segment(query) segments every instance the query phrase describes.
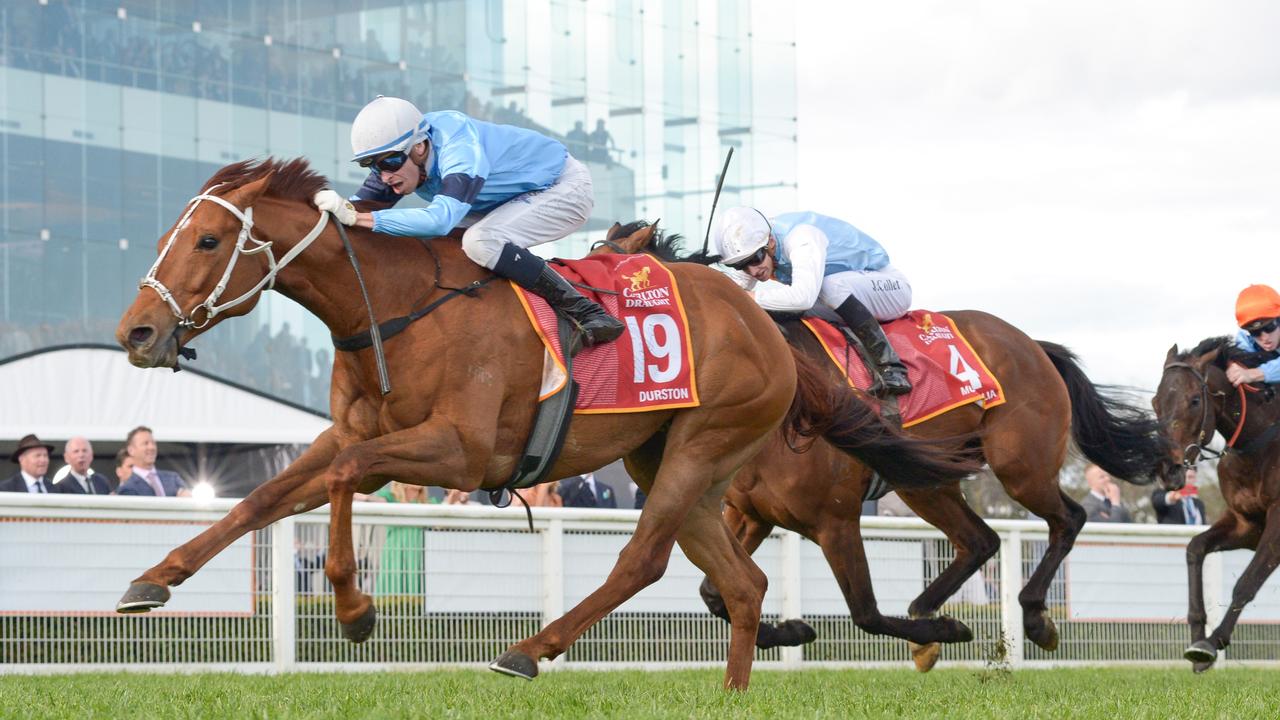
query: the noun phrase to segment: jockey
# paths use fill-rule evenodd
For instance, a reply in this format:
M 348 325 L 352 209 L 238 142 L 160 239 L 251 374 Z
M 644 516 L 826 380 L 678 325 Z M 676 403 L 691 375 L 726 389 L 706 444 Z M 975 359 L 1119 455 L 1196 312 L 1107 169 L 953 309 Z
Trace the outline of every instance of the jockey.
M 1239 328 L 1235 341 L 1236 346 L 1250 352 L 1275 352 L 1280 345 L 1280 294 L 1269 285 L 1249 285 L 1239 294 L 1236 305 L 1236 317 Z M 1269 384 L 1280 383 L 1280 357 L 1262 363 L 1255 368 L 1246 368 L 1238 364 L 1231 364 L 1227 370 L 1227 377 L 1236 386 L 1260 382 Z
M 589 169 L 571 156 L 560 142 L 527 129 L 484 122 L 455 111 L 421 113 L 412 103 L 399 98 L 379 96 L 359 111 L 351 130 L 353 161 L 372 170 L 362 186 L 348 202 L 331 189 L 318 192 L 313 201 L 320 210 L 333 212 L 340 222 L 395 236 L 422 237 L 444 236 L 467 220 L 474 220 L 462 235 L 462 249 L 471 260 L 539 295 L 578 326 L 586 346 L 611 341 L 621 335 L 624 325 L 582 294 L 526 248 L 559 239 L 583 226 L 595 205 Z M 430 202 L 425 208 L 393 208 L 400 198 L 413 192 Z
M 788 213 L 769 219 L 752 207 L 738 207 L 725 210 L 713 232 L 720 261 L 734 270 L 732 276 L 765 310 L 781 312 L 806 312 L 820 300 L 834 309 L 862 344 L 876 367 L 877 380 L 872 392 L 896 395 L 908 393 L 911 387 L 904 364 L 887 339 L 879 323 L 897 319 L 909 311 L 912 293 L 908 279 L 889 263 L 889 257 L 880 244 L 845 221 L 811 212 Z

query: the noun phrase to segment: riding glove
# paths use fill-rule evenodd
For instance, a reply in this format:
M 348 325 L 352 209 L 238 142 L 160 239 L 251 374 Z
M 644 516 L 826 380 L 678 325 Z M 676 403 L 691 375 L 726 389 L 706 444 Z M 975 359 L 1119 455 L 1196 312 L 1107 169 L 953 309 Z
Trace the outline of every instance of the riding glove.
M 331 189 L 326 189 L 316 193 L 313 199 L 315 206 L 323 212 L 332 212 L 340 223 L 349 226 L 354 225 L 358 216 L 353 204 Z

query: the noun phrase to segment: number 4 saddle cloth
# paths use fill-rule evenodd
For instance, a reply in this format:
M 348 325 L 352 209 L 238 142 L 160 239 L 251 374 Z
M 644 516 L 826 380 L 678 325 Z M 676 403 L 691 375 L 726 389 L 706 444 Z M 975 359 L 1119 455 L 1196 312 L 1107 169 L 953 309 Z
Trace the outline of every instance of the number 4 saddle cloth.
M 625 323 L 625 331 L 616 341 L 584 349 L 572 358 L 572 375 L 579 388 L 574 413 L 616 413 L 692 407 L 700 405 L 686 317 L 675 276 L 659 261 L 648 255 L 600 254 L 576 260 L 553 260 L 550 265 L 582 292 Z M 544 346 L 545 360 L 540 400 L 562 388 L 567 378 L 555 313 L 543 299 L 511 283 Z
M 910 393 L 898 400 L 903 427 L 909 427 L 970 403 L 978 403 L 986 409 L 1006 402 L 1003 388 L 950 319 L 941 313 L 914 309 L 905 316 L 882 326 L 886 335 L 903 360 L 913 387 Z M 821 342 L 827 354 L 854 387 L 865 391 L 871 384 L 871 376 L 856 348 L 852 347 L 841 330 L 822 318 L 805 316 L 802 321 Z

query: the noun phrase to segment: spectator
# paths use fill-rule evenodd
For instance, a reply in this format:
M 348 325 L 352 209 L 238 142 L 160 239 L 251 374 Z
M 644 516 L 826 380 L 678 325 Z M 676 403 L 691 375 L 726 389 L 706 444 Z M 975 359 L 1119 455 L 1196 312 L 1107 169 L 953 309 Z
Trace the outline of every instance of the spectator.
M 633 507 L 637 510 L 643 510 L 644 507 L 647 500 L 647 493 L 642 489 L 637 486 L 635 492 Z
M 454 504 L 468 504 L 470 501 L 470 494 L 465 491 L 454 489 L 448 489 L 443 504 L 449 505 Z
M 107 495 L 111 493 L 111 488 L 107 478 L 95 472 L 91 466 L 94 456 L 90 442 L 85 437 L 72 437 L 65 443 L 63 457 L 69 468 L 69 473 L 54 484 L 52 492 L 67 494 Z
M 20 471 L 0 484 L 0 491 L 5 492 L 34 493 L 47 493 L 51 491 L 45 479 L 49 464 L 49 456 L 55 447 L 40 441 L 36 435 L 30 434 L 22 437 L 9 460 L 20 465 Z
M 558 482 L 543 483 L 521 491 L 522 496 L 527 504 L 532 507 L 563 507 L 563 501 L 557 491 Z
M 1127 523 L 1132 521 L 1129 511 L 1121 503 L 1119 488 L 1108 473 L 1097 465 L 1091 464 L 1085 469 L 1085 479 L 1091 491 L 1080 501 L 1087 514 L 1087 520 L 1091 522 Z
M 416 525 L 391 525 L 386 528 L 386 535 L 381 554 L 376 585 L 376 595 L 421 595 L 423 591 L 424 561 L 424 540 L 423 527 Z M 368 499 L 392 503 L 426 503 L 426 494 L 424 486 L 407 484 L 394 481 L 375 493 Z
M 917 517 L 917 515 L 900 497 L 896 492 L 889 492 L 879 499 L 877 506 L 877 514 L 881 516 L 898 517 Z
M 589 157 L 587 150 L 589 141 L 589 137 L 584 128 L 583 121 L 576 121 L 573 129 L 567 132 L 565 138 L 565 144 L 570 154 L 576 157 L 586 158 Z
M 190 492 L 186 484 L 176 472 L 155 469 L 157 447 L 151 428 L 140 426 L 130 431 L 127 437 L 126 447 L 134 465 L 131 476 L 121 484 L 118 491 L 118 495 L 131 495 L 164 497 L 169 496 L 189 496 Z
M 606 484 L 596 481 L 593 473 L 587 473 L 575 478 L 561 481 L 558 491 L 565 507 L 612 508 L 617 508 L 615 493 L 612 488 Z
M 1153 492 L 1151 500 L 1159 524 L 1199 525 L 1206 524 L 1204 503 L 1198 496 L 1198 489 L 1196 485 L 1197 470 L 1193 467 L 1186 470 L 1184 486 L 1180 490 L 1168 491 L 1157 489 Z
M 611 163 L 612 158 L 609 151 L 616 146 L 611 134 L 605 128 L 605 119 L 598 119 L 596 127 L 589 136 L 589 149 L 588 158 L 597 162 Z
M 128 447 L 123 447 L 116 453 L 115 471 L 116 481 L 114 485 L 113 492 L 117 491 L 120 486 L 133 474 L 134 462 L 128 451 Z

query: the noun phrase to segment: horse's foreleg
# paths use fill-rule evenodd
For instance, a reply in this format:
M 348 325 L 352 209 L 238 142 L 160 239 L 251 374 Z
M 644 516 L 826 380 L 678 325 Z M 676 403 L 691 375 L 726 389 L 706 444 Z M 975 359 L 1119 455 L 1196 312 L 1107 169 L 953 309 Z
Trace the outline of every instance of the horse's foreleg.
M 1258 538 L 1254 556 L 1234 586 L 1230 605 L 1221 622 L 1207 638 L 1192 643 L 1183 654 L 1185 658 L 1197 664 L 1197 670 L 1203 670 L 1216 659 L 1217 653 L 1228 646 L 1235 626 L 1245 606 L 1253 600 L 1257 592 L 1280 563 L 1280 505 L 1273 505 L 1268 511 L 1261 534 Z
M 732 504 L 726 504 L 723 513 L 723 520 L 730 533 L 750 556 L 772 530 L 772 526 L 742 512 Z M 699 588 L 700 595 L 710 612 L 714 615 L 726 621 L 730 621 L 730 616 L 720 592 L 710 578 L 705 577 Z
M 466 457 L 488 457 L 488 451 L 467 453 L 462 438 L 446 420 L 437 420 L 360 443 L 342 450 L 332 462 L 326 484 L 330 506 L 330 538 L 325 572 L 334 589 L 336 615 L 345 637 L 354 642 L 361 642 L 369 637 L 376 622 L 376 613 L 371 599 L 360 590 L 356 581 L 357 567 L 352 536 L 352 503 L 355 492 L 371 492 L 393 480 L 414 484 L 428 482 L 442 487 L 472 490 L 480 485 L 479 471 L 468 472 Z
M 1020 487 L 1006 485 L 1013 498 L 1029 510 L 1045 520 L 1049 527 L 1048 548 L 1017 598 L 1023 609 L 1023 620 L 1026 637 L 1038 646 L 1048 651 L 1057 650 L 1059 636 L 1055 624 L 1047 612 L 1046 597 L 1054 576 L 1073 546 L 1078 535 L 1085 523 L 1087 516 L 1082 507 L 1059 490 L 1055 480 L 1047 479 L 1041 483 L 1027 483 Z
M 337 452 L 337 444 L 330 429 L 321 434 L 313 445 L 276 477 L 255 489 L 220 520 L 191 540 L 170 552 L 163 561 L 135 579 L 116 607 L 119 612 L 136 613 L 163 606 L 169 597 L 168 587 L 179 585 L 220 552 L 246 533 L 265 527 L 279 519 L 318 507 L 325 502 L 327 495 L 323 475 Z M 291 539 L 277 539 L 277 542 L 291 542 Z
M 1204 603 L 1203 580 L 1203 565 L 1205 556 L 1209 553 L 1256 546 L 1261 528 L 1228 510 L 1222 517 L 1205 531 L 1191 539 L 1186 548 L 1186 560 L 1188 568 L 1188 583 L 1189 597 L 1187 618 L 1193 642 L 1206 640 L 1207 615 Z

